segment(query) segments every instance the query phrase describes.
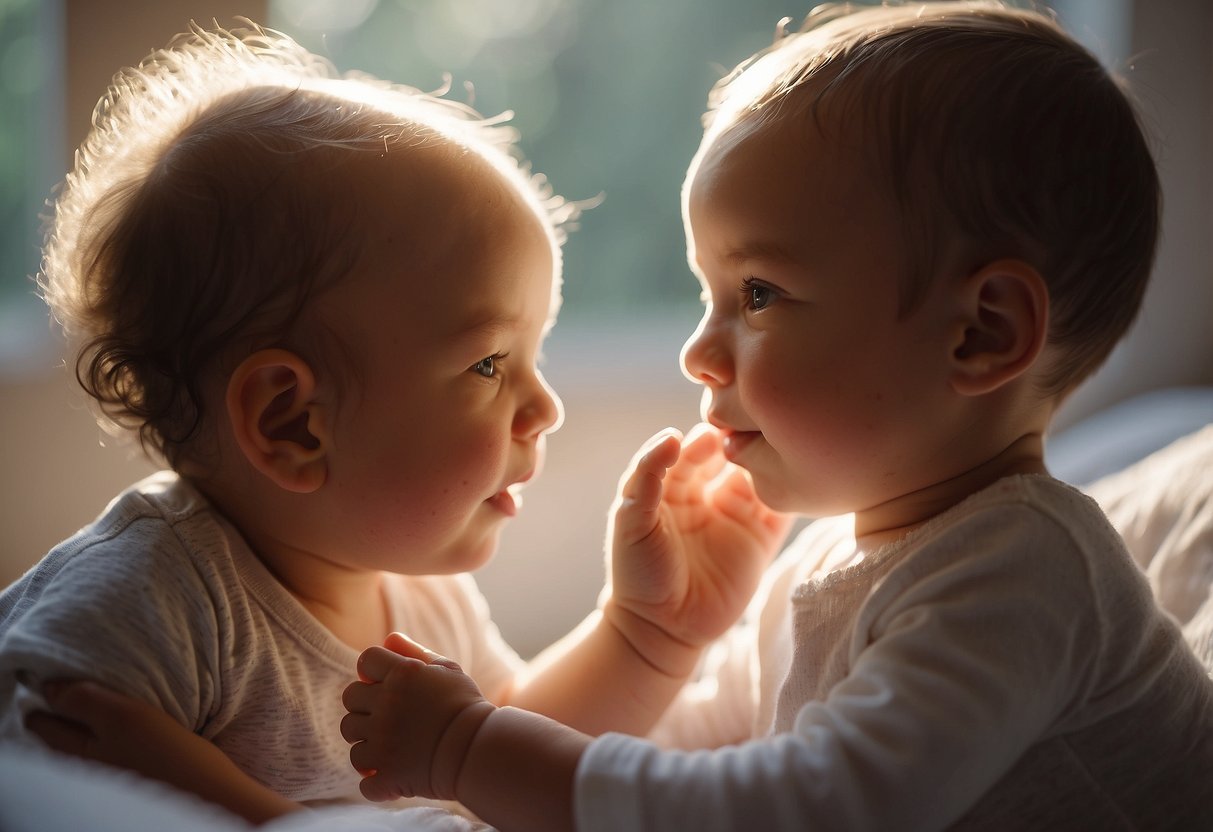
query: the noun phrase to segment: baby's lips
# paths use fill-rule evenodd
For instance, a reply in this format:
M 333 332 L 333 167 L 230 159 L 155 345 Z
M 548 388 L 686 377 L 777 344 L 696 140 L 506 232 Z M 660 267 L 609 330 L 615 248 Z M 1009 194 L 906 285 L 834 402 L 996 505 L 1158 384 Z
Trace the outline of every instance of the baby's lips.
M 516 515 L 521 505 L 521 498 L 507 490 L 503 490 L 492 496 L 487 502 L 507 517 L 512 517 Z
M 722 417 L 716 411 L 710 411 L 705 415 L 705 419 L 703 424 L 706 423 L 708 429 L 713 429 L 720 434 L 723 439 L 735 433 L 742 432 L 737 429 L 729 422 Z
M 735 463 L 741 454 L 761 433 L 754 431 L 734 431 L 725 435 L 723 439 L 723 451 L 726 459 Z

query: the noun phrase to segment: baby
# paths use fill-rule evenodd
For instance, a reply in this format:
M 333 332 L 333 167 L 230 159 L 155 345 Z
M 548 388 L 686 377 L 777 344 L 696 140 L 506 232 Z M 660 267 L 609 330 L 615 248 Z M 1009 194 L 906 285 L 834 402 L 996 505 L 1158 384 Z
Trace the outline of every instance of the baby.
M 1046 15 L 989 2 L 957 2 L 815 12 L 804 29 L 748 60 L 715 90 L 702 146 L 691 163 L 682 197 L 690 263 L 703 289 L 706 313 L 681 354 L 686 374 L 704 387 L 704 416 L 723 435 L 723 456 L 746 470 L 763 502 L 824 520 L 813 523 L 770 571 L 752 609 L 751 628 L 734 631 L 646 740 L 612 733 L 595 739 L 537 715 L 491 705 L 453 661 L 397 639 L 362 653 L 341 728 L 370 799 L 416 794 L 456 798 L 502 829 L 1213 829 L 1213 686 L 1095 503 L 1047 474 L 1043 439 L 1059 403 L 1103 361 L 1134 319 L 1150 272 L 1157 237 L 1159 192 L 1155 167 L 1131 104 L 1116 81 Z M 666 438 L 640 462 L 648 485 L 633 498 L 648 527 L 614 541 L 614 557 L 625 561 L 688 538 L 668 517 L 669 502 L 687 496 L 661 487 L 662 467 L 676 459 L 677 438 Z
M 80 346 L 76 375 L 110 424 L 133 432 L 173 469 L 133 486 L 0 596 L 0 738 L 27 737 L 26 715 L 59 698 L 61 680 L 90 680 L 159 708 L 166 718 L 213 743 L 207 777 L 190 776 L 164 748 L 111 728 L 28 717 L 35 734 L 155 774 L 258 820 L 316 801 L 362 799 L 338 726 L 344 712 L 340 698 L 361 649 L 401 630 L 455 657 L 494 704 L 516 704 L 585 730 L 647 732 L 690 674 L 702 648 L 736 620 L 787 530 L 787 520 L 759 504 L 741 471 L 727 472 L 705 496 L 703 482 L 720 472 L 716 434 L 693 437 L 669 477 L 688 491 L 686 508 L 732 536 L 733 545 L 702 552 L 682 549 L 619 564 L 600 611 L 529 667 L 502 641 L 468 572 L 492 557 L 502 527 L 519 509 L 519 490 L 540 469 L 545 437 L 561 420 L 561 405 L 536 366 L 560 301 L 561 225 L 574 210 L 546 192 L 518 160 L 510 132 L 453 103 L 360 76 L 344 77 L 283 35 L 257 28 L 236 32 L 195 30 L 115 78 L 55 206 L 41 277 L 46 299 Z M 748 518 L 741 526 L 715 510 L 720 504 Z

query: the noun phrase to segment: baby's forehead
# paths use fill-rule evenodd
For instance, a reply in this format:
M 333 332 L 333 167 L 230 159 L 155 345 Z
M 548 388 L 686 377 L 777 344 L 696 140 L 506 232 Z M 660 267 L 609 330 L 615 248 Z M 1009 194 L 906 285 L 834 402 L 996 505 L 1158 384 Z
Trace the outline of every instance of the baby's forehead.
M 336 187 L 343 191 L 354 218 L 368 233 L 410 238 L 420 247 L 460 244 L 473 245 L 488 237 L 509 238 L 524 234 L 540 234 L 557 247 L 555 231 L 547 213 L 521 182 L 492 158 L 449 139 L 438 139 L 422 147 L 412 146 L 354 160 Z
M 347 166 L 333 187 L 340 190 L 347 210 L 334 212 L 334 222 L 351 224 L 349 238 L 363 267 L 370 262 L 405 275 L 438 282 L 431 290 L 442 291 L 458 289 L 449 282 L 460 277 L 452 266 L 474 256 L 493 262 L 523 248 L 548 252 L 549 258 L 541 276 L 553 283 L 550 315 L 559 307 L 560 250 L 550 218 L 520 183 L 491 159 L 457 142 L 443 139 L 424 146 L 393 149 L 389 153 L 363 156 Z
M 692 204 L 735 198 L 739 187 L 761 201 L 762 192 L 785 192 L 793 182 L 804 205 L 821 202 L 849 202 L 859 199 L 888 196 L 887 184 L 869 159 L 871 149 L 862 138 L 853 138 L 830 124 L 802 114 L 759 122 L 740 122 L 725 130 L 708 132 L 689 166 L 683 188 L 684 214 Z

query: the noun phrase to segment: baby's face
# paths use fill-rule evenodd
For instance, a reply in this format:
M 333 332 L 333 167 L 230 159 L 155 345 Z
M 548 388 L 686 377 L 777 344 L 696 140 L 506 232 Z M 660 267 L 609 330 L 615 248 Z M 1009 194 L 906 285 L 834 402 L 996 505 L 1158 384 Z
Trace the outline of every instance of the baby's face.
M 466 157 L 454 163 L 443 155 L 421 164 L 387 156 L 365 166 L 361 183 L 366 243 L 354 276 L 337 288 L 322 315 L 348 346 L 357 370 L 341 405 L 327 487 L 333 489 L 358 566 L 414 574 L 452 573 L 480 567 L 495 550 L 500 530 L 519 508 L 519 490 L 540 468 L 544 435 L 557 427 L 562 406 L 537 369 L 540 347 L 554 316 L 554 246 L 539 216 L 480 159 Z
M 682 352 L 684 372 L 704 386 L 703 417 L 724 431 L 727 457 L 749 471 L 760 497 L 775 508 L 817 515 L 844 513 L 873 506 L 917 487 L 906 479 L 940 428 L 941 391 L 946 390 L 946 304 L 936 292 L 912 316 L 898 320 L 899 285 L 907 265 L 897 211 L 854 154 L 841 153 L 812 128 L 776 124 L 733 144 L 705 147 L 693 163 L 684 202 L 689 258 L 702 286 L 706 313 Z

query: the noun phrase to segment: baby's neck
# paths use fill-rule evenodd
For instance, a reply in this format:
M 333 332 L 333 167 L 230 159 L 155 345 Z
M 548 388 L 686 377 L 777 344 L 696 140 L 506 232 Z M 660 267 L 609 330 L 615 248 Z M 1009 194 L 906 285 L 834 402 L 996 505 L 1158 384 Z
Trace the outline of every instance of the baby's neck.
M 243 510 L 248 506 L 260 507 L 264 503 L 256 498 L 212 481 L 200 480 L 193 483 L 239 530 L 255 555 L 285 589 L 339 640 L 358 651 L 382 643 L 393 627 L 382 585 L 384 575 L 376 570 L 351 567 L 283 540 L 257 521 L 256 512 Z
M 339 640 L 357 651 L 382 643 L 393 628 L 383 587 L 383 572 L 351 568 L 306 551 L 286 551 L 249 540 L 257 556 L 285 589 L 327 629 Z
M 1005 477 L 1023 474 L 1048 474 L 1043 459 L 1043 437 L 1039 434 L 1032 433 L 1021 436 L 995 456 L 958 474 L 869 509 L 855 513 L 855 536 L 859 549 L 869 553 L 900 539 L 932 518 Z
M 393 628 L 386 606 L 382 601 L 382 593 L 378 594 L 379 603 L 362 603 L 361 607 L 344 611 L 336 610 L 330 607 L 318 605 L 298 596 L 298 600 L 340 641 L 356 651 L 360 652 L 368 647 L 381 645 Z
M 383 573 L 357 570 L 326 564 L 320 569 L 301 570 L 295 569 L 285 575 L 267 563 L 286 589 L 324 626 L 339 640 L 359 652 L 370 646 L 381 644 L 393 628 L 382 585 Z

